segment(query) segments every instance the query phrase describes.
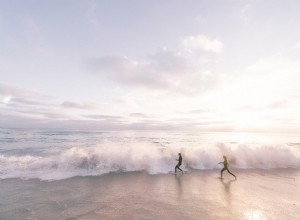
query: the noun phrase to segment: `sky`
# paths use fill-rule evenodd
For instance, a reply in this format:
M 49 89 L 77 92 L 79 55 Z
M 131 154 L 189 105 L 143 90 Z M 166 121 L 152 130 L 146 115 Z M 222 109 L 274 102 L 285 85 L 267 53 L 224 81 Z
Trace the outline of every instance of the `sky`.
M 81 130 L 150 130 L 210 132 L 275 132 L 294 133 L 300 131 L 300 0 L 153 0 L 149 1 L 133 0 L 42 0 L 2 0 L 0 4 L 0 128 L 72 129 Z

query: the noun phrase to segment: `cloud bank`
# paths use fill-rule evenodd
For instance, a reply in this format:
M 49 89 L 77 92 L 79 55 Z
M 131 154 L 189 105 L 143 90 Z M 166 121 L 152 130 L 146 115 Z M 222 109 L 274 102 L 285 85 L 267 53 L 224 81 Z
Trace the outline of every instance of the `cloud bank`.
M 223 46 L 222 42 L 217 39 L 211 39 L 202 34 L 197 36 L 191 36 L 184 38 L 179 50 L 171 50 L 164 48 L 154 53 L 147 56 L 143 59 L 136 59 L 125 56 L 104 56 L 92 59 L 88 64 L 88 69 L 103 80 L 107 80 L 119 86 L 131 89 L 141 89 L 155 91 L 176 93 L 186 95 L 193 95 L 198 94 L 208 89 L 218 82 L 219 78 L 218 73 L 212 73 L 204 64 L 208 59 L 207 53 L 214 53 L 219 54 L 222 52 Z M 211 57 L 209 59 L 216 59 L 219 57 Z

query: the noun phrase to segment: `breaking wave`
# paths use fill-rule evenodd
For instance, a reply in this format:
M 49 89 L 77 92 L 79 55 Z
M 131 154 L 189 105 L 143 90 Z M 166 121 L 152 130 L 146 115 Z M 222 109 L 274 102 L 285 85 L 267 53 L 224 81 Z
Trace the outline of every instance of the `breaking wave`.
M 77 176 L 96 176 L 108 173 L 115 172 L 146 171 L 151 174 L 156 174 L 167 173 L 174 170 L 179 151 L 183 156 L 183 163 L 182 167 L 184 170 L 193 169 L 220 169 L 218 162 L 222 161 L 222 156 L 227 155 L 231 167 L 244 169 L 255 168 L 265 169 L 288 168 L 300 168 L 300 151 L 298 145 L 270 145 L 266 144 L 262 145 L 251 145 L 231 143 L 223 143 L 207 144 L 204 146 L 194 146 L 190 147 L 174 146 L 160 147 L 150 143 L 132 143 L 128 144 L 106 143 L 107 144 L 83 148 L 84 147 L 72 147 L 64 150 L 58 154 L 52 154 L 41 156 L 28 155 L 18 156 L 0 155 L 0 179 L 13 178 L 23 178 L 27 179 L 36 178 L 43 180 L 51 180 L 64 179 Z

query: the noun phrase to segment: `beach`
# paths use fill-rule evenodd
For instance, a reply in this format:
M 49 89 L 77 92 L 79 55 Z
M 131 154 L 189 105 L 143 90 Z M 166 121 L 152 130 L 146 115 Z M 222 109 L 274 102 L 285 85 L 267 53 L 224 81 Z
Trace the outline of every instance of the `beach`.
M 128 1 L 72 0 L 0 0 L 0 220 L 300 220 L 300 0 L 275 1 L 269 0 L 230 0 L 150 1 L 134 0 Z
M 202 133 L 194 134 L 165 132 L 121 132 L 30 130 L 0 129 L 0 220 L 77 220 L 120 219 L 125 220 L 156 219 L 188 220 L 209 219 L 243 219 L 250 220 L 281 219 L 297 219 L 300 214 L 300 141 L 297 135 L 218 133 Z M 237 180 L 225 171 L 222 180 L 219 173 L 222 168 L 223 155 L 227 155 L 230 171 L 237 175 Z M 185 173 L 174 174 L 174 168 L 177 163 L 179 151 L 183 159 L 181 167 Z
M 223 181 L 219 177 L 219 170 L 209 170 L 205 171 L 191 170 L 183 174 L 165 174 L 151 175 L 145 172 L 112 173 L 94 177 L 76 177 L 64 180 L 42 181 L 35 179 L 24 180 L 17 178 L 0 180 L 0 212 L 1 220 L 18 219 L 66 219 L 70 220 L 81 219 L 190 219 L 297 219 L 300 215 L 300 171 L 296 169 L 286 169 L 266 170 L 254 169 L 252 170 L 231 170 L 238 176 L 237 181 L 225 171 Z

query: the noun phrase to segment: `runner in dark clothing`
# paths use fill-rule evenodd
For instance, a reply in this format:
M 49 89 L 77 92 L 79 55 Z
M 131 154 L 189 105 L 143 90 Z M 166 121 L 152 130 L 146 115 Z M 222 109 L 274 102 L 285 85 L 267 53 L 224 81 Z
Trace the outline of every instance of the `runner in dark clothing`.
M 223 156 L 224 160 L 224 162 L 220 162 L 219 164 L 223 163 L 224 167 L 221 171 L 221 180 L 222 178 L 223 173 L 226 169 L 228 172 L 229 173 L 235 177 L 236 180 L 236 176 L 232 173 L 229 171 L 228 166 L 228 162 L 226 156 Z
M 178 153 L 179 157 L 178 161 L 177 159 L 178 163 L 175 167 L 175 175 L 177 173 L 177 169 L 178 169 L 183 172 L 182 168 L 181 170 L 180 167 L 182 163 L 182 158 L 181 153 Z

